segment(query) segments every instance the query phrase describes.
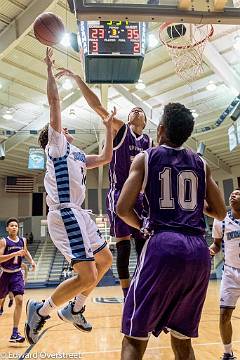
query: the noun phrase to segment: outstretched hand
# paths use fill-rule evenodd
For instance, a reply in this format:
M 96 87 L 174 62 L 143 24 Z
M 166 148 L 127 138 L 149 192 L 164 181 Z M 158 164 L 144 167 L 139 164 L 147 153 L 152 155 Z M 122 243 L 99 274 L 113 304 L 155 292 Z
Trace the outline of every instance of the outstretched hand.
M 113 110 L 111 112 L 111 114 L 110 114 L 106 117 L 103 119 L 103 123 L 107 128 L 112 127 L 113 119 L 116 115 L 116 107 L 114 106 Z
M 62 78 L 64 76 L 68 77 L 73 78 L 77 75 L 75 74 L 70 70 L 65 68 L 60 67 L 62 68 L 59 68 L 57 69 L 58 71 L 56 75 L 54 76 L 58 79 Z
M 46 56 L 44 60 L 48 67 L 51 68 L 53 65 L 54 67 L 55 61 L 53 58 L 53 49 L 49 47 L 47 47 L 46 52 Z

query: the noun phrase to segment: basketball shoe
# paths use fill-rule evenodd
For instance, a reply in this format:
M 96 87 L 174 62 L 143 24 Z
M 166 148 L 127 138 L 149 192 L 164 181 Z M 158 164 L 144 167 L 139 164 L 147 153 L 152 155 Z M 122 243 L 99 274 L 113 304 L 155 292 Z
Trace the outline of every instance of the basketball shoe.
M 84 318 L 83 313 L 85 310 L 85 306 L 78 312 L 74 312 L 73 310 L 74 304 L 75 303 L 70 301 L 67 306 L 63 308 L 58 310 L 58 315 L 61 320 L 71 323 L 78 329 L 85 332 L 90 332 L 92 329 L 92 325 L 86 321 L 85 316 Z
M 43 303 L 44 302 L 39 302 L 32 300 L 29 299 L 26 306 L 26 311 L 27 319 L 25 323 L 25 335 L 27 339 L 30 344 L 36 344 L 39 339 L 39 333 L 42 329 L 46 321 L 46 320 L 50 318 L 50 316 L 42 317 L 44 316 L 39 315 L 38 310 L 42 307 Z
M 25 340 L 26 339 L 22 336 L 21 335 L 19 332 L 15 332 L 17 333 L 13 333 L 10 338 L 9 342 L 16 343 L 23 343 Z
M 228 353 L 224 353 L 222 357 L 221 356 L 221 360 L 236 360 L 237 359 L 233 354 L 232 352 L 232 354 Z

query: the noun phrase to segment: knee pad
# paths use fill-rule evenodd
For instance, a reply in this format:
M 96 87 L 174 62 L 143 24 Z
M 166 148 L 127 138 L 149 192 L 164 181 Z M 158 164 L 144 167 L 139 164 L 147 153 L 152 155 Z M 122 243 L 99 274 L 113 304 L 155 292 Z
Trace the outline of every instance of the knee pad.
M 116 262 L 119 279 L 129 279 L 130 276 L 128 266 L 129 268 L 129 261 L 131 249 L 131 245 L 130 240 L 123 240 L 117 243 L 116 242 L 117 254 L 117 258 Z

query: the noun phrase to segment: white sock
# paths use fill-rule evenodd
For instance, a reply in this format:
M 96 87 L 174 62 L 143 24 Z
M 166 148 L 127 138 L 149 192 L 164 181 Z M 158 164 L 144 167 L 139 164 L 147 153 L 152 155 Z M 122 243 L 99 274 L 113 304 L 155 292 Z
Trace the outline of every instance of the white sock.
M 45 317 L 49 315 L 51 311 L 52 311 L 57 307 L 53 302 L 51 298 L 51 297 L 49 298 L 44 302 L 42 307 L 40 308 L 38 312 L 39 314 L 40 315 Z
M 224 353 L 227 353 L 232 354 L 232 343 L 228 344 L 224 344 Z
M 82 308 L 87 298 L 87 296 L 82 295 L 84 294 L 79 294 L 75 299 L 75 303 L 73 309 L 74 312 L 79 312 Z

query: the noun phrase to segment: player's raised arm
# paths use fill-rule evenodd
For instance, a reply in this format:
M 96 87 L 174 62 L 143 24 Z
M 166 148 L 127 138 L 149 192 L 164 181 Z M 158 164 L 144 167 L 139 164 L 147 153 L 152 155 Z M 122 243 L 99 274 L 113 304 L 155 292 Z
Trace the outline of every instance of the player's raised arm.
M 67 69 L 63 68 L 59 68 L 59 72 L 56 74 L 56 78 L 60 78 L 63 76 L 67 76 L 75 80 L 77 84 L 88 104 L 102 119 L 104 122 L 104 119 L 110 115 L 108 111 L 103 107 L 99 99 L 95 93 L 88 87 L 86 83 L 82 80 L 80 76 L 75 74 L 71 71 Z M 124 123 L 123 121 L 118 119 L 115 116 L 113 119 L 113 123 L 112 128 L 115 133 L 121 128 Z
M 133 227 L 139 229 L 141 228 L 141 224 L 139 218 L 134 210 L 134 206 L 136 202 L 138 196 L 141 191 L 143 183 L 144 177 L 144 161 L 145 157 L 143 153 L 139 153 L 135 158 L 131 166 L 130 171 L 128 178 L 124 184 L 123 188 L 120 195 L 117 205 L 117 213 L 120 218 L 124 220 L 124 222 Z
M 99 155 L 87 155 L 86 158 L 86 165 L 88 169 L 89 169 L 101 166 L 110 162 L 112 158 L 113 150 L 113 136 L 112 127 L 113 119 L 116 114 L 116 109 L 114 106 L 114 110 L 104 119 L 103 118 L 103 122 L 106 128 L 106 135 L 104 147 Z
M 225 218 L 227 210 L 224 201 L 223 197 L 218 187 L 212 177 L 210 169 L 208 165 L 207 164 L 206 173 L 206 202 L 204 208 L 204 213 L 209 216 L 221 221 Z
M 53 73 L 54 60 L 53 59 L 53 51 L 51 48 L 47 47 L 46 53 L 45 62 L 47 66 L 48 79 L 47 82 L 47 91 L 48 101 L 50 109 L 50 124 L 53 129 L 58 132 L 61 133 L 62 130 L 61 119 L 60 101 L 56 80 Z

